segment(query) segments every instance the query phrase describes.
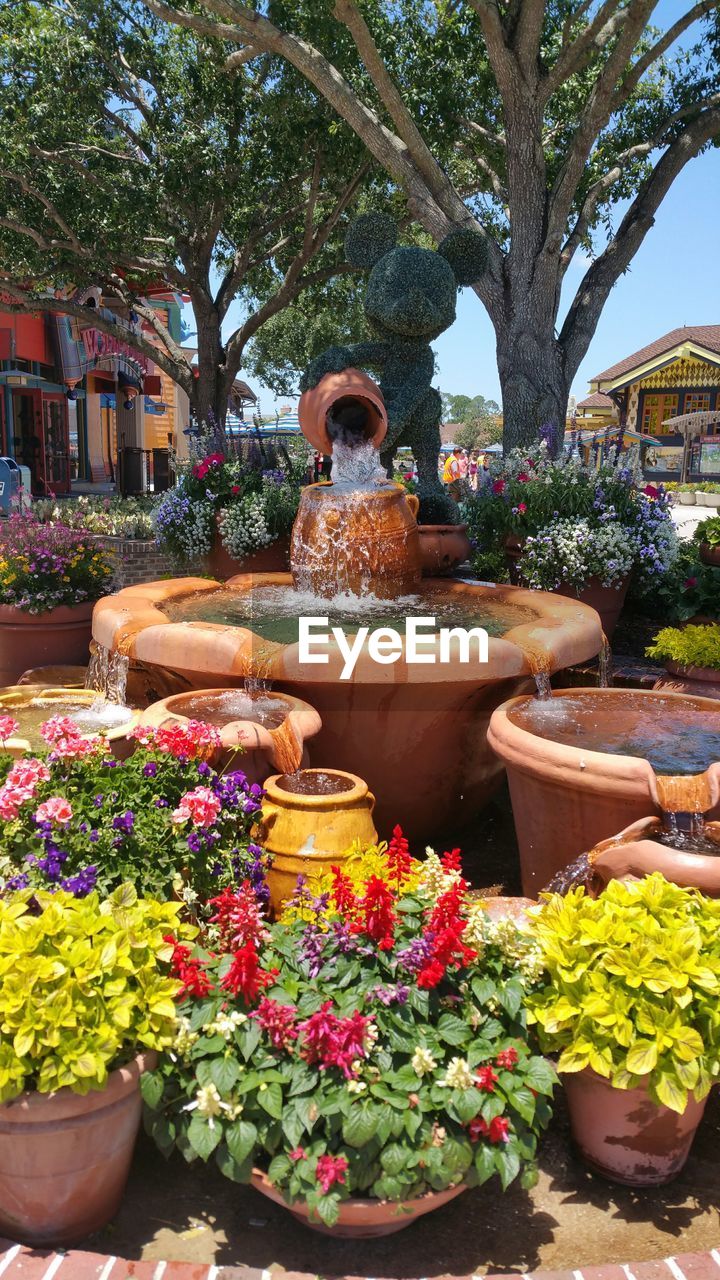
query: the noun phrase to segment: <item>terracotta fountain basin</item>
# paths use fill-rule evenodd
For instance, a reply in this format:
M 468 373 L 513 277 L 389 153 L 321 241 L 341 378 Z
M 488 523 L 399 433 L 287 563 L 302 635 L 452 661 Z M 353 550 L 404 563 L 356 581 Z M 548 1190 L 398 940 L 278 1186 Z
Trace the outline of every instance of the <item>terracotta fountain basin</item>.
M 226 584 L 191 578 L 132 586 L 97 603 L 92 621 L 95 640 L 110 650 L 118 649 L 152 672 L 168 670 L 195 689 L 241 686 L 248 675 L 270 679 L 273 689 L 291 693 L 317 709 L 323 725 L 313 745 L 314 764 L 359 774 L 378 797 L 376 820 L 381 836 L 399 821 L 412 838 L 428 839 L 449 820 L 470 817 L 489 799 L 502 774 L 502 765 L 488 747 L 486 735 L 490 715 L 501 701 L 533 686 L 531 676 L 536 670 L 556 671 L 597 654 L 601 643 L 600 622 L 594 611 L 576 601 L 544 593 L 458 581 L 424 580 L 416 613 L 431 613 L 437 603 L 498 613 L 510 623 L 504 633 L 488 638 L 488 663 L 460 662 L 453 646 L 450 663 L 412 665 L 403 660 L 380 666 L 364 649 L 350 680 L 340 679 L 345 660 L 334 641 L 327 647 L 328 664 L 301 663 L 298 642 L 274 640 L 258 633 L 263 624 L 254 607 L 266 588 L 291 589 L 290 575 L 240 575 Z M 213 612 L 212 594 L 228 587 L 248 617 L 246 626 L 200 620 L 178 622 L 170 619 L 197 603 Z M 330 603 L 316 600 L 311 613 L 332 612 Z M 372 626 L 372 617 L 360 616 L 358 621 Z M 292 622 L 296 637 L 299 606 Z
M 711 763 L 707 769 L 657 770 L 644 755 L 605 751 L 596 746 L 597 738 L 627 740 L 639 718 L 656 727 L 658 741 L 672 751 L 681 730 L 662 726 L 679 719 L 691 745 L 695 724 L 720 733 L 720 708 L 716 701 L 673 693 L 581 688 L 554 692 L 544 705 L 522 696 L 511 700 L 494 710 L 487 739 L 507 770 L 520 855 L 524 893 L 533 898 L 580 854 L 648 815 L 660 818 L 663 812 L 704 814 L 709 818 L 720 818 L 720 764 Z M 563 712 L 562 704 L 580 708 L 580 720 L 592 719 L 592 733 L 564 731 L 561 721 L 552 724 L 553 703 Z M 528 715 L 550 717 L 541 734 L 526 727 Z
M 273 773 L 293 773 L 309 762 L 307 741 L 317 735 L 321 728 L 320 718 L 312 706 L 291 695 L 262 691 L 252 694 L 226 687 L 178 694 L 154 703 L 141 714 L 140 723 L 157 727 L 176 721 L 202 720 L 212 724 L 219 730 L 224 752 L 220 765 L 231 763 L 244 772 L 250 781 L 262 783 Z M 243 755 L 238 755 L 237 748 L 241 748 Z
M 716 851 L 704 853 L 669 847 L 659 842 L 663 828 L 659 817 L 649 817 L 632 824 L 615 836 L 600 843 L 588 856 L 592 879 L 589 890 L 594 896 L 613 879 L 639 879 L 654 872 L 660 872 L 667 880 L 684 888 L 696 888 L 709 897 L 720 898 L 720 822 L 708 822 L 703 829 L 704 845 Z
M 94 692 L 83 688 L 49 687 L 41 683 L 24 683 L 0 688 L 0 715 L 9 715 L 19 723 L 18 734 L 1 744 L 3 751 L 16 758 L 45 747 L 39 732 L 40 724 L 56 715 L 71 715 L 75 711 L 90 710 L 97 696 Z M 131 752 L 133 744 L 128 739 L 128 734 L 138 720 L 137 712 L 128 709 L 126 717 L 118 723 L 105 725 L 93 725 L 80 729 L 84 736 L 100 735 L 107 741 L 116 757 L 125 758 Z

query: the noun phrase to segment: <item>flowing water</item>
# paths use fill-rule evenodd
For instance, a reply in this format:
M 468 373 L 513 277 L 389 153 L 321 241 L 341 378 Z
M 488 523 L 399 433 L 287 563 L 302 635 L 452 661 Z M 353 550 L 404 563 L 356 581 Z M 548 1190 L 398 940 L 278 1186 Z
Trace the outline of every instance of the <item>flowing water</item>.
M 444 626 L 484 627 L 490 636 L 501 636 L 513 627 L 536 620 L 533 609 L 458 593 L 445 592 L 441 589 L 428 589 L 392 600 L 379 599 L 371 594 L 338 593 L 331 599 L 320 598 L 311 592 L 279 586 L 259 586 L 243 592 L 227 587 L 212 592 L 204 591 L 167 602 L 161 607 L 172 622 L 205 622 L 247 627 L 264 640 L 282 643 L 297 643 L 299 636 L 299 617 L 327 617 L 329 629 L 338 625 L 346 635 L 353 635 L 361 625 L 381 625 L 393 627 L 403 633 L 407 616 L 435 617 L 437 629 Z
M 340 794 L 352 790 L 355 784 L 352 780 L 330 771 L 314 770 L 303 770 L 281 777 L 276 784 L 283 790 L 292 794 L 303 795 L 323 796 Z
M 545 740 L 583 749 L 647 759 L 656 773 L 675 777 L 701 774 L 713 763 L 720 760 L 720 702 L 714 710 L 701 709 L 690 700 L 675 701 L 657 694 L 626 691 L 609 698 L 590 692 L 580 696 L 569 694 L 541 700 L 531 698 L 517 706 L 509 715 L 514 724 Z M 689 801 L 685 793 L 680 800 L 667 795 L 660 806 L 670 812 L 706 812 L 710 805 L 696 799 Z
M 129 667 L 129 658 L 116 650 L 110 651 L 100 644 L 93 643 L 91 654 L 85 677 L 85 688 L 98 694 L 102 700 L 124 706 L 127 694 L 127 682 Z
M 69 717 L 83 733 L 90 734 L 102 733 L 128 722 L 132 716 L 132 711 L 128 708 L 104 702 L 99 705 L 97 699 L 91 704 L 73 697 L 72 691 L 68 691 L 67 698 L 35 698 L 25 706 L 9 708 L 9 712 L 19 723 L 18 737 L 27 740 L 33 751 L 41 749 L 45 745 L 40 732 L 41 726 L 53 716 Z
M 601 648 L 598 658 L 598 684 L 601 689 L 612 688 L 612 679 L 613 657 L 611 646 L 605 633 L 603 631 Z
M 180 714 L 190 719 L 203 721 L 217 728 L 222 728 L 230 722 L 241 720 L 259 724 L 269 728 L 275 728 L 282 724 L 288 712 L 288 706 L 283 702 L 262 694 L 257 695 L 246 690 L 231 689 L 220 694 L 199 692 L 195 694 L 183 697 Z

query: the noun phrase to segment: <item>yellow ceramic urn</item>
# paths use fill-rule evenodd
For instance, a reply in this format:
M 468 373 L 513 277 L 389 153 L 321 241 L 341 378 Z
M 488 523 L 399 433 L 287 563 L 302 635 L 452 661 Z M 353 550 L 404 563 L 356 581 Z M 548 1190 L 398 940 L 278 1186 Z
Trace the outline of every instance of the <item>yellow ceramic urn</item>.
M 295 774 L 271 776 L 264 784 L 265 794 L 261 815 L 252 835 L 273 857 L 268 876 L 272 911 L 277 916 L 294 891 L 299 874 L 319 879 L 334 865 L 342 866 L 356 840 L 364 847 L 376 843 L 377 835 L 372 816 L 375 799 L 364 781 L 355 775 L 338 770 L 306 769 Z

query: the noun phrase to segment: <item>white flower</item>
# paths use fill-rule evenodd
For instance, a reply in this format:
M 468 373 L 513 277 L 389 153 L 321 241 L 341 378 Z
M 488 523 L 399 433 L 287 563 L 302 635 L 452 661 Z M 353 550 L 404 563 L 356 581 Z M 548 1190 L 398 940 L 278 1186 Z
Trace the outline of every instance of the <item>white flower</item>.
M 212 1023 L 206 1025 L 203 1029 L 208 1036 L 219 1035 L 227 1040 L 231 1038 L 236 1028 L 247 1021 L 247 1015 L 238 1010 L 234 1010 L 230 1012 L 220 1012 Z
M 191 1030 L 191 1025 L 189 1019 L 185 1016 L 178 1018 L 178 1027 L 174 1043 L 173 1048 L 177 1055 L 183 1058 L 187 1057 L 192 1047 L 199 1038 L 198 1033 Z
M 418 1046 L 415 1051 L 411 1063 L 416 1074 L 421 1077 L 434 1071 L 437 1065 L 436 1059 L 428 1049 L 422 1046 Z
M 207 1085 L 199 1088 L 193 1101 L 187 1104 L 182 1110 L 187 1111 L 197 1110 L 198 1115 L 208 1118 L 208 1127 L 214 1129 L 214 1117 L 225 1113 L 230 1120 L 235 1119 L 242 1113 L 242 1105 L 235 1100 L 227 1101 L 223 1100 L 215 1084 L 211 1082 Z
M 473 1074 L 466 1059 L 458 1057 L 454 1057 L 450 1062 L 447 1068 L 445 1078 L 440 1082 L 443 1087 L 459 1089 L 467 1089 L 472 1087 L 474 1083 L 474 1079 Z
M 365 1082 L 358 1080 L 350 1080 L 347 1085 L 347 1089 L 348 1093 L 356 1095 L 364 1093 L 367 1089 L 367 1085 Z

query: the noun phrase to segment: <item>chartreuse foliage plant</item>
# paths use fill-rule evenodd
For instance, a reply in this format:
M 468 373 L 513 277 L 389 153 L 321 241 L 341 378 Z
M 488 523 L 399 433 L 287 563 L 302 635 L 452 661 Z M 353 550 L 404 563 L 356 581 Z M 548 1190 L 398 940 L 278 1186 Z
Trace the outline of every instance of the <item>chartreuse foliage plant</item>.
M 397 828 L 391 843 L 368 853 L 379 869 L 362 883 L 336 869 L 327 893 L 300 884 L 293 907 L 280 923 L 268 928 L 246 886 L 215 899 L 216 914 L 206 950 L 177 947 L 174 967 L 183 984 L 180 1032 L 169 1057 L 142 1081 L 150 1132 L 164 1153 L 178 1148 L 188 1161 L 213 1158 L 227 1178 L 246 1183 L 254 1166 L 263 1169 L 288 1202 L 302 1201 L 327 1226 L 336 1223 L 341 1200 L 362 1195 L 398 1202 L 461 1184 L 476 1185 L 497 1174 L 504 1189 L 521 1171 L 525 1185 L 533 1185 L 537 1137 L 549 1122 L 555 1071 L 528 1046 L 524 1009 L 526 993 L 537 976 L 536 947 L 508 921 L 493 923 L 481 905 L 469 899 L 455 851 L 441 859 L 432 854 L 419 870 Z
M 66 1086 L 79 1095 L 105 1086 L 110 1071 L 127 1061 L 141 1048 L 164 1050 L 173 1042 L 177 1031 L 176 996 L 181 985 L 168 971 L 172 948 L 163 938 L 173 931 L 187 937 L 195 931 L 179 922 L 180 905 L 139 898 L 132 884 L 125 884 L 103 901 L 95 892 L 81 899 L 65 891 L 26 890 L 0 899 L 0 1103 L 16 1097 L 26 1090 L 49 1093 Z
M 693 537 L 696 542 L 706 544 L 713 548 L 720 545 L 720 516 L 711 516 L 699 523 L 693 533 Z
M 698 1101 L 707 1095 L 720 1070 L 720 902 L 669 883 L 658 872 L 637 882 L 612 881 L 597 900 L 590 899 L 582 888 L 546 899 L 530 927 L 541 949 L 547 981 L 529 995 L 528 1020 L 536 1024 L 542 1049 L 558 1056 L 558 1072 L 576 1072 L 591 1068 L 618 1089 L 631 1089 L 645 1082 L 654 1101 L 682 1114 L 691 1095 Z
M 715 624 L 689 626 L 682 628 L 664 628 L 655 637 L 652 645 L 646 649 L 647 656 L 666 662 L 671 661 L 685 667 L 702 667 L 720 670 L 720 624 Z

